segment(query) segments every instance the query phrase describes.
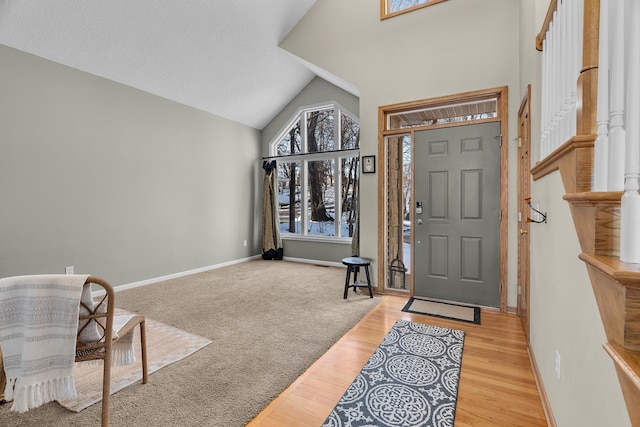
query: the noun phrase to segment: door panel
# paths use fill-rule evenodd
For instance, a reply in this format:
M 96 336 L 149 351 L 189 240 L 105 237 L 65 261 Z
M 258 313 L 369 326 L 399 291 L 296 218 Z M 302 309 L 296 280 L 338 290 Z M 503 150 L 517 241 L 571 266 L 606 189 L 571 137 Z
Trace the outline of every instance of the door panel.
M 429 211 L 429 219 L 446 219 L 448 216 L 448 208 L 449 204 L 448 197 L 448 191 L 449 183 L 447 171 L 438 171 L 436 172 L 430 172 L 429 183 L 430 188 L 428 205 Z
M 500 124 L 496 122 L 422 131 L 415 132 L 415 198 L 416 202 L 415 223 L 415 295 L 495 307 L 499 307 L 500 277 L 500 140 Z

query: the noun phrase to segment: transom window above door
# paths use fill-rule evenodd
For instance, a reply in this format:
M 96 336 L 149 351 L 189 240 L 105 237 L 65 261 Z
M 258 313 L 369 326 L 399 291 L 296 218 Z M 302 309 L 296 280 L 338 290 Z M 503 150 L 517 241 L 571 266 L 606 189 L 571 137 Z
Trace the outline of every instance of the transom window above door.
M 386 130 L 393 130 L 447 124 L 469 121 L 473 121 L 496 118 L 498 115 L 498 102 L 497 98 L 482 99 L 425 108 L 413 108 L 406 111 L 397 112 L 388 114 L 385 125 Z

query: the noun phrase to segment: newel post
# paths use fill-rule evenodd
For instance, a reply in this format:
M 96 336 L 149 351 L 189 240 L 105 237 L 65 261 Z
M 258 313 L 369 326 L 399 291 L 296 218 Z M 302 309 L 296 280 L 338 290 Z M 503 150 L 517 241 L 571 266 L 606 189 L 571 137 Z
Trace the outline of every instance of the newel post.
M 582 67 L 578 79 L 577 102 L 577 135 L 591 135 L 596 134 L 598 63 L 599 33 L 599 19 L 600 0 L 584 0 L 584 8 L 582 59 Z

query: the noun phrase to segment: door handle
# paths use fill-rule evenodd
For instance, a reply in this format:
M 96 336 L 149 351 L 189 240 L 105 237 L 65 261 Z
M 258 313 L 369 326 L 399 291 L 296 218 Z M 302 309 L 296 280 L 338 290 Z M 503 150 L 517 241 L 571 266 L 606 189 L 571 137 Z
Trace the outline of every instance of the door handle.
M 528 234 L 528 231 L 523 229 L 520 229 L 520 235 Z
M 421 219 L 417 219 L 417 221 L 416 221 L 418 225 L 422 225 L 423 224 L 423 220 Z

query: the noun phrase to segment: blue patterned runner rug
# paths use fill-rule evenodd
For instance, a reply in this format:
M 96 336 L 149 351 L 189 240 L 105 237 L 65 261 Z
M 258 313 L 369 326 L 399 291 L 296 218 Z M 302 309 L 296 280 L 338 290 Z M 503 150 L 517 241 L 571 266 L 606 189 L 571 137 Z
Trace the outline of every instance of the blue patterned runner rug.
M 461 363 L 465 332 L 403 320 L 398 320 L 339 401 L 322 426 L 331 427 L 368 427 L 377 426 L 404 427 L 425 426 L 442 427 L 453 426 L 454 422 Z

